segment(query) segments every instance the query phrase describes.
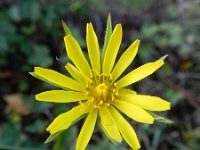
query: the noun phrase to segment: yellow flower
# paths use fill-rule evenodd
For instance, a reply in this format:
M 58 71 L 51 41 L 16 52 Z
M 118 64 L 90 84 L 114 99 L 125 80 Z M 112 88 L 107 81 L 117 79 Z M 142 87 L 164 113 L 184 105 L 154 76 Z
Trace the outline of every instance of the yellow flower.
M 120 77 L 126 68 L 130 65 L 137 53 L 140 41 L 138 39 L 130 45 L 115 64 L 117 54 L 122 40 L 122 27 L 120 23 L 116 25 L 108 41 L 104 55 L 101 55 L 97 37 L 94 31 L 91 23 L 88 22 L 86 32 L 86 40 L 90 63 L 87 61 L 77 41 L 71 34 L 67 34 L 64 38 L 67 54 L 73 64 L 69 63 L 65 66 L 71 77 L 68 77 L 55 71 L 35 66 L 33 76 L 58 86 L 64 90 L 53 90 L 40 93 L 36 95 L 36 99 L 40 101 L 62 103 L 78 102 L 77 106 L 67 112 L 61 114 L 48 126 L 47 131 L 49 131 L 51 135 L 56 135 L 62 131 L 67 129 L 76 121 L 86 115 L 87 116 L 76 142 L 76 150 L 84 150 L 86 147 L 92 135 L 97 119 L 98 118 L 100 125 L 110 140 L 115 143 L 120 143 L 124 139 L 129 144 L 132 149 L 139 149 L 140 145 L 135 132 L 133 128 L 121 114 L 120 111 L 135 121 L 143 123 L 152 124 L 155 120 L 148 111 L 164 111 L 170 109 L 170 103 L 158 97 L 138 94 L 126 87 L 148 76 L 161 67 L 164 63 L 164 57 L 154 62 L 150 62 L 145 64 L 140 67 L 133 70 L 123 77 Z

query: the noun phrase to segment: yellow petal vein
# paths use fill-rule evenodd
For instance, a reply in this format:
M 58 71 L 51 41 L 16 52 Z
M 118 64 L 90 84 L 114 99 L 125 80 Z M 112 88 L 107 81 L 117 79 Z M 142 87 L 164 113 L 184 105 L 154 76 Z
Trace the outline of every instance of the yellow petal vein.
M 81 92 L 72 91 L 58 90 L 50 90 L 52 91 L 48 91 L 40 93 L 36 95 L 36 100 L 48 102 L 63 103 L 76 102 L 82 100 L 86 99 L 85 98 L 85 94 Z
M 150 124 L 152 124 L 154 120 L 154 119 L 151 115 L 141 108 L 139 106 L 131 104 L 130 103 L 119 100 L 114 100 L 113 105 L 117 107 L 118 109 L 129 117 L 139 122 Z
M 125 94 L 120 94 L 119 92 L 118 98 L 124 101 L 138 106 L 144 109 L 152 111 L 165 111 L 170 109 L 170 103 L 160 98 L 155 96 L 141 95 Z
M 117 24 L 112 34 L 108 44 L 107 49 L 106 49 L 104 58 L 103 63 L 103 67 L 102 69 L 104 73 L 108 73 L 108 75 L 111 71 L 115 62 L 116 57 L 122 40 L 122 28 L 121 24 Z
M 111 106 L 110 107 L 110 111 L 114 119 L 119 130 L 121 134 L 125 140 L 130 146 L 132 149 L 136 150 L 140 148 L 140 144 L 137 138 L 137 136 L 134 130 L 131 126 L 123 117 L 116 109 Z
M 74 122 L 78 120 L 82 115 L 88 113 L 90 109 L 89 108 L 87 104 L 83 104 L 78 106 L 77 106 L 67 112 L 61 114 L 53 120 L 53 122 L 48 126 L 47 131 L 48 131 L 52 134 L 54 134 L 62 130 L 64 130 L 71 126 Z M 84 111 L 81 110 L 85 109 L 84 110 Z
M 68 34 L 68 35 L 64 37 L 64 40 L 66 48 L 67 53 L 69 57 L 75 65 L 81 72 L 82 73 L 87 77 L 90 77 L 91 73 L 90 67 L 78 43 L 74 38 L 72 35 Z
M 79 135 L 77 139 L 76 146 L 76 150 L 85 150 L 85 149 L 87 145 L 88 144 L 93 132 L 95 125 L 97 117 L 97 113 L 98 111 L 97 109 L 93 109 L 89 114 L 86 119 L 81 130 Z
M 66 69 L 73 78 L 79 82 L 85 85 L 86 80 L 86 76 L 85 78 L 84 75 L 76 68 L 72 65 L 73 64 L 68 63 L 67 64 L 65 67 Z
M 100 110 L 99 108 L 99 113 L 101 121 L 100 120 L 100 124 L 103 129 L 105 133 L 110 139 L 112 142 L 116 143 L 120 143 L 122 139 L 118 129 L 113 119 L 112 115 L 111 115 L 109 110 L 106 106 L 102 106 Z
M 78 91 L 82 91 L 83 90 L 81 85 L 77 82 L 70 78 L 68 78 L 68 77 L 53 70 L 37 67 L 34 68 L 34 72 L 33 74 L 35 77 L 50 83 L 58 86 L 65 89 L 70 89 Z
M 140 40 L 136 40 L 135 42 L 131 44 L 128 48 L 123 54 L 120 58 L 113 70 L 112 74 L 113 76 L 113 83 L 123 72 L 131 63 L 135 57 L 138 51 L 138 47 L 139 47 Z
M 164 63 L 164 61 L 162 60 L 158 60 L 154 62 L 147 63 L 137 68 L 129 73 L 125 76 L 123 77 L 118 81 L 117 82 L 118 87 L 120 88 L 125 87 L 138 81 L 150 75 L 161 67 Z
M 88 23 L 87 25 L 86 42 L 87 44 L 88 52 L 90 59 L 93 70 L 99 73 L 100 75 L 100 53 L 98 41 L 96 34 L 94 31 L 93 27 L 91 23 Z

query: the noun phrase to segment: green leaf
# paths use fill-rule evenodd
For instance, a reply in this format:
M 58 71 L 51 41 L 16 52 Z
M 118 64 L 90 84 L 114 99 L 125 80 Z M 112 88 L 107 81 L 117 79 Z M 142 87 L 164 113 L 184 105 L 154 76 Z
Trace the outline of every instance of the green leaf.
M 171 120 L 164 117 L 158 115 L 152 112 L 149 112 L 154 118 L 156 121 L 168 124 L 172 124 L 175 123 Z
M 18 5 L 12 5 L 14 6 L 10 7 L 9 12 L 9 14 L 12 20 L 18 22 L 22 19 L 21 18 L 20 9 Z
M 51 103 L 44 103 L 46 102 L 42 103 L 35 100 L 35 96 L 33 95 L 29 95 L 25 96 L 24 94 L 23 100 L 24 102 L 32 105 L 31 112 L 34 113 L 41 113 L 46 111 L 50 108 L 51 108 L 53 104 Z
M 44 143 L 46 144 L 50 142 L 56 138 L 62 131 L 60 131 L 54 134 L 51 134 L 46 140 Z
M 75 143 L 77 135 L 77 129 L 76 127 L 72 127 L 69 129 L 67 129 L 67 132 L 63 130 L 63 132 L 61 131 L 63 133 L 59 134 L 59 135 L 56 139 L 56 140 L 52 148 L 52 150 L 62 150 L 66 149 L 66 145 L 68 145 L 67 148 L 67 150 L 74 150 L 75 148 Z
M 159 26 L 155 24 L 144 24 L 142 27 L 142 29 L 141 34 L 143 38 L 151 39 L 151 38 L 155 36 L 155 33 L 156 35 L 159 31 Z
M 177 104 L 182 100 L 183 100 L 183 96 L 184 97 L 182 93 L 178 91 L 171 89 L 167 89 L 165 93 L 165 94 L 168 100 L 169 99 L 170 99 L 170 103 L 171 102 L 173 106 Z
M 48 47 L 44 45 L 35 45 L 33 48 L 32 55 L 29 55 L 28 58 L 28 62 L 30 65 L 37 66 L 48 67 L 52 65 L 53 61 L 53 60 L 50 55 L 50 54 L 49 50 L 50 51 Z
M 36 22 L 37 21 L 42 17 L 41 6 L 39 2 L 40 1 L 30 0 L 26 1 L 20 0 L 19 3 L 20 13 L 22 17 L 22 18 L 27 19 L 28 19 L 33 22 Z
M 105 51 L 108 45 L 109 40 L 112 34 L 112 25 L 111 18 L 111 14 L 109 13 L 107 20 L 106 31 L 105 36 L 103 49 L 102 56 L 102 62 L 105 54 Z
M 62 23 L 65 33 L 67 34 L 65 35 L 71 34 L 72 35 L 71 31 L 70 30 L 64 21 L 62 19 Z
M 29 132 L 32 133 L 43 133 L 48 123 L 46 122 L 48 121 L 44 121 L 40 119 L 41 120 L 36 120 L 36 121 L 27 126 L 25 126 L 24 130 Z
M 36 30 L 36 28 L 35 24 L 32 24 L 28 26 L 22 26 L 21 29 L 22 33 L 26 35 L 32 35 Z
M 21 80 L 18 85 L 19 90 L 21 91 L 25 91 L 29 89 L 30 87 L 28 86 L 30 86 L 28 82 L 26 81 L 28 80 Z
M 0 44 L 1 42 L 0 47 L 0 54 L 5 53 L 9 48 L 7 47 L 9 47 L 6 37 L 2 35 L 0 35 Z
M 167 16 L 168 16 L 173 19 L 176 19 L 174 18 L 178 17 L 178 11 L 176 7 L 177 6 L 171 5 L 173 6 L 169 6 L 166 10 Z
M 24 142 L 26 137 L 25 136 L 21 134 L 20 129 L 20 128 L 19 124 L 15 123 L 8 122 L 1 126 L 0 135 L 0 146 L 2 145 L 15 146 L 19 145 Z M 1 146 L 0 148 L 1 150 Z
M 4 19 L 3 15 L 6 15 L 6 14 L 0 12 L 0 19 L 1 21 L 0 26 L 0 30 L 1 36 L 4 35 L 7 39 L 8 37 L 6 36 L 10 36 L 16 33 L 16 29 L 14 25 L 7 19 L 9 18 L 6 18 L 8 16 L 4 16 L 6 17 Z

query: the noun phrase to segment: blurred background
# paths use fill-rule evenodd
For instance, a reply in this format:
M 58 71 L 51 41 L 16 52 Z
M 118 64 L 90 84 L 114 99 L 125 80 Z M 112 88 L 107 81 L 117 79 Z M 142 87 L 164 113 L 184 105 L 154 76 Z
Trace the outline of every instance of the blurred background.
M 45 130 L 47 126 L 57 115 L 70 109 L 74 105 L 66 104 L 57 104 L 34 101 L 34 94 L 47 90 L 56 88 L 56 87 L 36 79 L 27 73 L 32 72 L 34 66 L 44 67 L 54 69 L 67 74 L 63 66 L 70 60 L 66 57 L 63 39 L 65 34 L 60 20 L 64 20 L 70 28 L 86 54 L 85 33 L 86 23 L 92 22 L 99 39 L 100 45 L 103 46 L 106 21 L 109 11 L 112 16 L 113 27 L 116 23 L 122 23 L 123 29 L 123 42 L 121 46 L 119 55 L 138 37 L 141 41 L 139 52 L 134 62 L 127 71 L 137 67 L 149 61 L 153 61 L 166 54 L 169 55 L 164 66 L 158 71 L 149 77 L 133 85 L 132 88 L 139 93 L 159 96 L 171 102 L 172 106 L 171 110 L 163 113 L 156 113 L 174 121 L 174 124 L 165 124 L 157 122 L 150 126 L 129 120 L 135 129 L 141 144 L 143 150 L 200 150 L 200 0 L 124 0 L 103 0 L 99 1 L 93 0 L 84 0 L 80 1 L 70 0 L 0 0 L 0 149 L 17 150 L 45 150 L 49 149 L 56 150 L 74 150 L 75 141 L 78 133 L 82 125 L 83 120 L 79 122 L 58 136 L 56 140 L 48 144 L 43 143 L 49 135 Z M 87 150 L 126 150 L 130 149 L 124 141 L 118 145 L 113 145 L 100 130 L 97 125 Z

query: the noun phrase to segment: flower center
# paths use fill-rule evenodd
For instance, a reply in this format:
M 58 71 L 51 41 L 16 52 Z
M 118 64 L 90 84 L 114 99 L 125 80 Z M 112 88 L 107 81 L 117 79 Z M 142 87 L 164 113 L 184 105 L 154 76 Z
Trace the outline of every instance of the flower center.
M 111 73 L 110 75 L 103 73 L 100 75 L 95 74 L 94 77 L 89 78 L 87 84 L 85 91 L 85 94 L 87 99 L 92 101 L 94 105 L 94 107 L 98 108 L 104 105 L 110 106 L 110 103 L 114 100 L 118 93 L 118 89 L 115 82 L 114 84 L 112 81 L 112 77 Z
M 106 83 L 102 83 L 98 85 L 94 88 L 93 94 L 94 98 L 99 101 L 104 101 L 104 102 L 108 99 L 109 95 L 109 89 L 107 85 L 104 84 Z

